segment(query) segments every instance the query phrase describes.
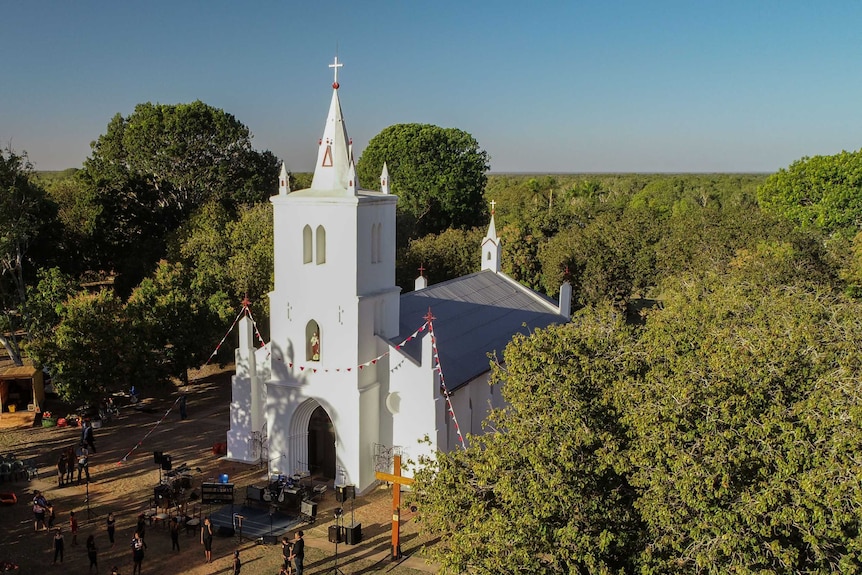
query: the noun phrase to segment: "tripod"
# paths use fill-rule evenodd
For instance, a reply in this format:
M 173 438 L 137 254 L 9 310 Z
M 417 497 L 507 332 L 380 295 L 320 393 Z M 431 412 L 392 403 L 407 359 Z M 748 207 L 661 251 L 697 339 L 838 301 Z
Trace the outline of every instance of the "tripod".
M 85 500 L 84 500 L 87 506 L 87 517 L 88 523 L 94 519 L 99 517 L 97 513 L 91 511 L 90 503 L 89 482 L 90 484 L 89 476 L 85 481 L 85 489 L 86 491 Z
M 338 543 L 341 538 L 343 527 L 343 509 L 340 507 L 335 509 L 335 517 L 336 533 L 335 542 L 334 565 L 330 573 L 338 575 L 345 575 L 338 567 Z

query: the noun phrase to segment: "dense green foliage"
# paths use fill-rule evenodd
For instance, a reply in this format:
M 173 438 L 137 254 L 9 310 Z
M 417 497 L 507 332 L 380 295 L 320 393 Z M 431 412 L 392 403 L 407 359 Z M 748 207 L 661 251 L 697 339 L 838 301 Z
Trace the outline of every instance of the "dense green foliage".
M 356 166 L 358 180 L 371 189 L 379 189 L 379 180 L 384 161 L 388 166 L 392 193 L 398 195 L 399 228 L 413 238 L 432 233 L 440 233 L 449 228 L 467 229 L 480 225 L 485 221 L 487 210 L 483 197 L 489 163 L 488 154 L 479 148 L 478 142 L 469 134 L 456 128 L 445 128 L 424 124 L 397 124 L 387 128 L 371 139 Z
M 26 333 L 26 308 L 27 280 L 35 278 L 36 268 L 27 270 L 27 263 L 46 262 L 50 256 L 51 236 L 56 215 L 56 207 L 33 176 L 32 167 L 26 156 L 17 154 L 9 147 L 0 151 L 0 342 L 13 362 L 18 365 L 22 365 L 21 348 L 21 339 Z
M 762 208 L 782 215 L 802 227 L 814 227 L 828 234 L 849 229 L 853 233 L 857 232 L 862 224 L 862 150 L 854 152 L 843 152 L 838 155 L 805 157 L 771 175 L 758 191 L 758 198 Z

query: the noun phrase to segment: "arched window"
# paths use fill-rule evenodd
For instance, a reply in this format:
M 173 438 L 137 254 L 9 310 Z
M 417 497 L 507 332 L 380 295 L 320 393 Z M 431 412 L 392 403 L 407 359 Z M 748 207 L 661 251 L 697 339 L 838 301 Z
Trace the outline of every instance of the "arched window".
M 306 361 L 320 361 L 321 346 L 320 333 L 319 327 L 316 321 L 312 320 L 308 322 L 306 329 Z
M 322 264 L 326 262 L 326 233 L 323 226 L 318 226 L 316 229 L 316 264 Z
M 306 225 L 303 229 L 303 263 L 311 263 L 312 259 L 312 231 L 310 226 Z

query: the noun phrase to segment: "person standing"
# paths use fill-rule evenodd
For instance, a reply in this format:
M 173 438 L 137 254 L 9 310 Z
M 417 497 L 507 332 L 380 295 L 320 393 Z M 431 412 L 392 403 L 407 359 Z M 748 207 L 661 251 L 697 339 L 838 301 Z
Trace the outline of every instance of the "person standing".
M 133 575 L 141 575 L 142 563 L 144 556 L 144 542 L 139 533 L 135 532 L 131 545 L 133 553 Z
M 57 528 L 54 537 L 53 541 L 54 547 L 54 556 L 53 563 L 56 564 L 58 556 L 59 556 L 61 564 L 63 562 L 64 546 L 64 540 L 61 528 Z
M 58 486 L 63 488 L 67 470 L 67 459 L 65 451 L 60 454 L 60 456 L 57 464 L 58 476 Z
M 47 526 L 48 530 L 53 529 L 56 517 L 54 503 L 48 502 L 46 511 L 47 521 Z
M 206 517 L 201 532 L 201 542 L 204 546 L 205 551 L 206 563 L 210 563 L 211 561 L 212 544 L 213 536 L 213 530 L 210 518 Z
M 109 512 L 106 521 L 106 528 L 110 543 L 113 548 L 115 544 L 115 522 L 114 514 L 111 512 Z
M 74 446 L 69 446 L 66 451 L 67 473 L 65 483 L 70 486 L 74 479 L 74 474 L 76 458 L 76 452 Z
M 291 558 L 293 561 L 296 575 L 303 575 L 304 548 L 303 531 L 299 529 L 295 534 Z
M 233 561 L 234 570 L 233 575 L 240 575 L 241 565 L 241 563 L 239 555 L 241 553 L 237 549 L 234 553 L 234 563 Z
M 187 398 L 184 392 L 179 399 L 179 411 L 181 420 L 185 420 L 187 417 Z
M 69 519 L 72 538 L 72 545 L 76 546 L 77 544 L 78 522 L 74 511 L 71 511 L 70 514 L 70 519 Z
M 98 573 L 97 554 L 97 549 L 95 543 L 94 535 L 90 534 L 86 541 L 86 548 L 89 560 L 89 568 L 88 572 L 92 572 L 94 566 L 97 574 Z
M 290 564 L 292 552 L 292 542 L 285 535 L 282 539 L 282 547 L 283 565 L 283 569 L 289 572 L 290 568 Z
M 86 445 L 92 453 L 98 453 L 94 444 L 94 433 L 93 429 L 92 424 L 88 419 L 84 424 L 82 431 L 82 443 Z
M 170 534 L 172 545 L 172 550 L 180 551 L 179 542 L 179 525 L 177 517 L 172 517 L 170 524 Z
M 77 484 L 80 485 L 82 476 L 82 472 L 86 477 L 86 482 L 90 483 L 90 476 L 88 464 L 89 456 L 89 450 L 86 444 L 84 442 L 79 446 L 77 464 L 78 471 Z
M 137 533 L 141 540 L 144 549 L 147 549 L 147 546 L 145 538 L 146 526 L 146 517 L 141 513 L 138 517 L 136 528 Z
M 45 518 L 48 503 L 39 490 L 35 490 L 34 495 L 33 503 L 34 523 L 35 531 L 47 530 Z

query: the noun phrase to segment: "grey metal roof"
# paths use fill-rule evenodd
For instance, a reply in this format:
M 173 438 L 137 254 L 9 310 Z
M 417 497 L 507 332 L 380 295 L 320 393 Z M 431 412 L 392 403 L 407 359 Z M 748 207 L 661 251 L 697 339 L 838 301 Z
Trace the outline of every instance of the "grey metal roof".
M 400 304 L 400 336 L 391 342 L 397 345 L 422 325 L 429 308 L 435 318 L 433 324 L 439 356 L 446 385 L 451 392 L 489 369 L 488 353 L 495 352 L 502 360 L 502 351 L 516 333 L 526 333 L 533 329 L 568 321 L 556 312 L 556 303 L 535 292 L 491 271 L 485 270 L 401 295 Z M 400 349 L 418 361 L 422 347 L 416 338 Z

